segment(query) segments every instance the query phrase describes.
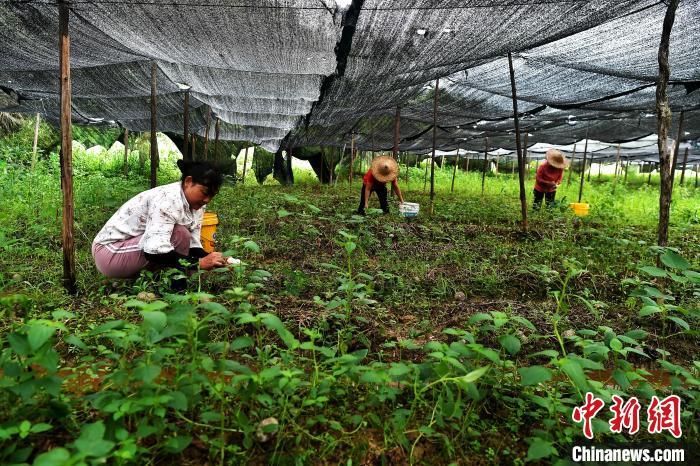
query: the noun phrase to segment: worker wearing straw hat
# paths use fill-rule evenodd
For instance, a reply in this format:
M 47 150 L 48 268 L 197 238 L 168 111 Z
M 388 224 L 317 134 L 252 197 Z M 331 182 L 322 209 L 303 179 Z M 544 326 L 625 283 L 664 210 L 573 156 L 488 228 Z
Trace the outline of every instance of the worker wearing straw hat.
M 539 209 L 544 198 L 548 207 L 554 202 L 557 186 L 562 182 L 564 169 L 568 167 L 568 161 L 559 150 L 551 148 L 546 152 L 546 159 L 538 168 L 536 174 L 536 181 L 534 189 L 534 198 L 533 209 Z
M 361 215 L 365 215 L 365 209 L 367 209 L 370 196 L 373 191 L 377 193 L 381 207 L 385 214 L 389 212 L 387 197 L 386 183 L 391 182 L 392 189 L 399 199 L 402 204 L 404 200 L 402 194 L 397 182 L 399 170 L 398 164 L 394 158 L 389 156 L 380 156 L 373 159 L 370 168 L 363 178 L 363 184 L 361 192 L 360 203 L 357 213 Z

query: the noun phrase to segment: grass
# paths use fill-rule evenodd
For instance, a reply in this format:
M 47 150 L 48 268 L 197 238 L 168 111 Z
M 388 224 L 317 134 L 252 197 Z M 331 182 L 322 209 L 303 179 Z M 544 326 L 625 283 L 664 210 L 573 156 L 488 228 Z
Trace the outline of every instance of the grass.
M 76 235 L 79 294 L 71 297 L 61 291 L 60 190 L 55 157 L 32 174 L 11 164 L 0 167 L 5 203 L 0 215 L 0 352 L 0 462 L 23 464 L 155 464 L 165 460 L 186 464 L 422 463 L 461 464 L 551 462 L 566 458 L 571 444 L 582 442 L 581 427 L 570 420 L 572 411 L 588 390 L 610 403 L 611 395 L 638 396 L 645 407 L 652 394 L 683 397 L 683 443 L 698 444 L 697 409 L 698 364 L 696 358 L 700 267 L 700 192 L 689 184 L 675 189 L 671 214 L 670 249 L 655 248 L 658 187 L 633 174 L 612 193 L 611 179 L 594 177 L 583 193 L 592 215 L 575 218 L 565 205 L 577 196 L 578 185 L 564 182 L 557 195 L 562 205 L 536 212 L 529 209 L 530 233 L 520 233 L 517 182 L 510 174 L 487 175 L 483 197 L 480 172 L 458 173 L 453 194 L 450 190 L 452 171 L 437 169 L 434 213 L 427 216 L 429 197 L 423 190 L 423 169 L 414 168 L 401 184 L 406 200 L 421 203 L 422 214 L 412 221 L 398 217 L 394 200 L 390 216 L 371 209 L 367 217 L 354 216 L 360 182 L 322 186 L 308 173 L 295 173 L 295 186 L 255 185 L 252 173 L 245 185 L 225 186 L 209 207 L 221 220 L 216 236 L 221 250 L 244 260 L 242 267 L 196 275 L 187 294 L 170 294 L 166 276 L 146 274 L 132 281 L 103 280 L 90 258 L 90 241 L 119 205 L 147 186 L 146 173 L 132 165 L 128 179 L 120 174 L 119 155 L 105 159 L 78 152 L 75 163 Z M 670 435 L 610 434 L 601 421 L 593 425 L 599 441 L 674 441 Z M 173 163 L 164 162 L 158 179 L 163 183 L 177 179 Z

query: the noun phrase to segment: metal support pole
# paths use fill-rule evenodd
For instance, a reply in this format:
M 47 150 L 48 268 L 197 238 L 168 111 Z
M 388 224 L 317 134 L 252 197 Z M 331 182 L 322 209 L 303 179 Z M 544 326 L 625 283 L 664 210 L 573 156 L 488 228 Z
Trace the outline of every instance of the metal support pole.
M 126 128 L 124 134 L 124 150 L 123 171 L 125 176 L 129 175 L 128 174 L 128 165 L 129 143 L 129 132 L 128 128 Z
M 439 79 L 436 79 L 435 85 L 434 96 L 433 128 L 432 143 L 431 169 L 430 192 L 430 198 L 431 204 L 430 209 L 432 214 L 434 196 L 435 194 L 435 190 L 434 181 L 435 177 L 434 168 L 434 164 L 436 148 L 437 126 L 437 112 L 438 106 L 439 84 Z
M 189 101 L 190 93 L 189 89 L 185 91 L 184 100 L 184 114 L 183 143 L 183 159 L 187 160 L 188 158 L 191 159 L 188 149 L 189 149 Z
M 567 180 L 567 186 L 571 186 L 572 174 L 575 160 L 576 152 L 576 144 L 574 144 L 572 154 L 571 160 L 568 177 Z
M 150 136 L 150 187 L 153 188 L 157 186 L 157 173 L 159 158 L 157 140 L 157 65 L 155 61 L 152 61 L 151 66 L 151 113 Z
M 617 151 L 615 169 L 614 177 L 613 182 L 613 186 L 612 193 L 614 194 L 616 187 L 618 175 L 618 170 L 620 159 L 620 154 L 621 148 L 620 144 L 618 144 Z
M 208 160 L 209 158 L 208 148 L 209 142 L 209 134 L 211 119 L 211 107 L 208 106 L 207 111 L 206 123 L 205 132 L 205 137 L 203 151 L 203 160 Z
M 245 150 L 244 159 L 244 164 L 242 178 L 242 184 L 246 183 L 245 182 L 246 172 L 247 166 L 248 152 L 250 148 L 251 147 L 247 147 Z M 253 146 L 253 152 L 252 156 L 254 157 L 255 150 L 255 146 Z
M 393 157 L 396 159 L 398 153 L 400 141 L 400 107 L 397 105 L 395 117 L 394 134 Z
M 215 136 L 214 151 L 214 155 L 213 159 L 218 160 L 220 131 L 220 118 L 217 117 L 215 125 Z
M 451 192 L 454 192 L 454 188 L 455 180 L 457 169 L 459 162 L 460 155 L 459 150 L 460 152 L 460 148 L 458 145 L 457 150 L 457 156 L 453 172 L 451 187 Z
M 683 161 L 682 168 L 680 183 L 681 187 L 684 183 L 685 175 L 689 150 L 688 146 L 687 148 L 686 146 L 684 153 L 684 157 Z
M 580 185 L 578 197 L 578 202 L 581 203 L 584 185 L 586 167 L 587 157 L 588 135 L 588 128 L 586 131 L 586 137 L 585 141 L 583 158 L 580 182 Z
M 485 140 L 484 160 L 484 164 L 482 172 L 482 177 L 481 194 L 483 198 L 483 196 L 485 188 L 485 179 L 488 162 L 487 158 L 488 154 L 488 136 Z
M 61 151 L 60 156 L 62 197 L 63 205 L 62 219 L 63 285 L 69 293 L 74 294 L 76 290 L 76 278 L 74 232 L 74 210 L 73 197 L 72 152 L 71 80 L 70 57 L 69 8 L 66 0 L 60 0 L 58 4 L 59 16 L 59 28 L 60 108 Z
M 350 157 L 349 178 L 349 183 L 352 184 L 353 176 L 353 169 L 355 158 L 355 134 L 354 131 L 351 135 L 351 152 Z

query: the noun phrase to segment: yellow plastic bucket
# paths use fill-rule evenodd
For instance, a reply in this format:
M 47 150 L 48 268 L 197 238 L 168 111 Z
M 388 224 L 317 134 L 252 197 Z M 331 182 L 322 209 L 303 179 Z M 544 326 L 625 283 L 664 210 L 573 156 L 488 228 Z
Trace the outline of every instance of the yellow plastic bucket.
M 587 203 L 570 203 L 569 206 L 573 211 L 576 216 L 582 217 L 587 216 L 589 213 L 590 205 Z
M 201 241 L 203 249 L 208 253 L 214 252 L 215 246 L 216 229 L 219 222 L 217 214 L 213 212 L 205 212 L 203 218 L 201 233 Z

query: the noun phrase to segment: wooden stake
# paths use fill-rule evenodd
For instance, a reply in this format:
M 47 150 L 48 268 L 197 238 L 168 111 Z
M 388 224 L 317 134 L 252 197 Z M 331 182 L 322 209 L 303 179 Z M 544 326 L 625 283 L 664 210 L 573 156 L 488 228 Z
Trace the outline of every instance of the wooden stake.
M 194 133 L 192 133 L 191 138 L 191 160 L 195 160 L 196 158 L 196 137 Z
M 571 185 L 572 174 L 574 166 L 575 159 L 576 153 L 576 144 L 574 144 L 571 160 L 569 167 L 569 172 L 567 180 L 567 186 Z
M 396 158 L 398 153 L 400 140 L 400 107 L 397 105 L 396 109 L 394 129 L 394 138 L 393 153 L 393 157 Z
M 523 153 L 521 145 L 520 134 L 518 109 L 514 70 L 512 60 L 511 52 L 508 52 L 508 58 L 511 84 L 515 131 L 519 178 L 522 225 L 523 232 L 527 232 L 528 225 L 527 216 L 527 203 L 525 190 L 524 173 Z
M 581 176 L 580 181 L 580 185 L 578 198 L 578 202 L 581 203 L 583 191 L 585 176 L 587 157 L 588 135 L 588 128 L 586 131 L 586 137 L 585 141 L 583 158 Z
M 485 188 L 485 179 L 488 162 L 487 158 L 488 154 L 488 136 L 485 140 L 484 161 L 484 166 L 482 172 L 482 179 L 481 194 L 483 198 L 483 196 Z
M 208 160 L 209 156 L 208 157 L 209 134 L 211 119 L 211 107 L 208 107 L 206 121 L 205 136 L 203 152 L 203 158 L 204 160 Z
M 125 128 L 124 137 L 124 162 L 123 171 L 125 176 L 129 175 L 128 174 L 128 164 L 129 142 L 129 132 L 128 128 Z
M 670 36 L 675 17 L 675 13 L 680 0 L 669 0 L 664 20 L 658 54 L 659 72 L 656 88 L 656 106 L 658 122 L 658 143 L 660 166 L 660 184 L 658 242 L 658 246 L 668 246 L 668 230 L 673 183 L 671 170 L 670 157 L 667 146 L 668 131 L 671 124 L 672 115 L 666 90 L 670 74 L 668 59 Z
M 525 133 L 524 139 L 525 138 L 523 150 L 523 160 L 525 177 L 527 178 L 529 175 L 529 171 L 528 150 L 528 141 L 529 133 Z
M 215 136 L 214 151 L 214 155 L 213 159 L 218 160 L 219 155 L 218 151 L 219 147 L 220 129 L 220 118 L 216 117 L 215 130 Z
M 72 163 L 71 77 L 70 60 L 69 11 L 67 0 L 60 0 L 58 4 L 59 16 L 59 45 L 60 53 L 59 57 L 60 77 L 60 115 L 61 149 L 60 156 L 62 199 L 63 203 L 62 222 L 63 276 L 63 285 L 70 294 L 76 294 L 76 278 L 74 232 L 74 217 Z
M 247 161 L 249 148 L 248 146 L 245 150 L 244 159 L 244 164 L 242 178 L 242 184 L 246 183 L 245 182 L 247 163 Z M 254 145 L 253 148 L 253 156 L 254 158 L 255 147 Z
M 155 188 L 157 184 L 157 171 L 159 162 L 159 158 L 157 140 L 157 74 L 157 65 L 155 61 L 152 61 L 151 66 L 151 115 L 150 138 L 150 187 Z
M 184 100 L 184 117 L 183 140 L 183 159 L 187 160 L 192 158 L 188 151 L 189 147 L 189 105 L 190 91 L 189 89 L 185 91 Z
M 434 94 L 434 101 L 433 124 L 432 146 L 431 167 L 430 194 L 430 199 L 431 203 L 430 208 L 431 215 L 433 210 L 433 202 L 435 194 L 435 184 L 434 182 L 435 178 L 434 165 L 436 148 L 437 126 L 437 112 L 438 106 L 439 84 L 439 79 L 436 79 Z
M 452 181 L 451 188 L 451 192 L 454 192 L 454 188 L 455 180 L 457 169 L 459 162 L 460 155 L 459 150 L 460 152 L 460 148 L 458 145 L 457 150 L 457 157 L 453 171 Z
M 38 137 L 40 125 L 40 113 L 36 113 L 36 118 L 34 134 L 33 143 L 33 147 L 31 163 L 31 171 L 33 172 L 35 168 L 37 161 Z
M 681 175 L 680 184 L 681 186 L 684 185 L 685 174 L 687 163 L 689 149 L 687 146 L 685 149 Z

